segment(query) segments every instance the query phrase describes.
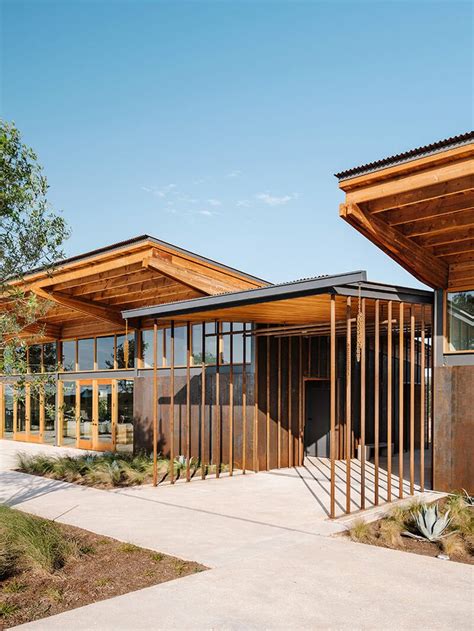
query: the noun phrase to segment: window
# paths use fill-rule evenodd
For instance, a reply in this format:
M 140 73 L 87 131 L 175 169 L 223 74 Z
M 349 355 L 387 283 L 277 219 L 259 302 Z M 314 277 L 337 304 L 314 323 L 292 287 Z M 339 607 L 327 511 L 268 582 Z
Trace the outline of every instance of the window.
M 118 369 L 127 368 L 133 368 L 135 364 L 134 357 L 135 359 L 135 341 L 134 334 L 128 334 L 128 346 L 126 343 L 126 335 L 120 335 L 116 337 L 116 360 Z
M 202 364 L 203 358 L 203 338 L 202 340 L 203 332 L 203 324 L 196 324 L 192 326 L 192 364 L 197 365 Z
M 4 438 L 12 438 L 13 434 L 13 421 L 14 415 L 13 411 L 14 407 L 14 391 L 12 385 L 5 385 L 4 394 L 4 410 L 5 414 L 4 421 Z
M 187 331 L 185 326 L 180 326 L 174 328 L 174 366 L 186 366 L 187 337 Z M 171 367 L 171 352 L 172 348 L 171 339 L 171 329 L 168 327 L 165 331 L 166 343 L 166 365 Z
M 43 366 L 45 372 L 52 372 L 56 371 L 57 367 L 57 348 L 55 342 L 43 344 Z
M 74 340 L 62 341 L 62 358 L 61 360 L 64 371 L 74 371 L 76 364 L 76 343 Z
M 458 292 L 447 292 L 447 338 L 449 351 L 474 351 L 474 290 L 469 290 Z
M 153 368 L 154 364 L 154 340 L 153 342 L 154 332 L 152 328 L 141 332 L 141 348 L 143 368 Z M 158 357 L 157 365 L 162 367 L 163 361 L 163 329 L 157 329 L 157 342 L 158 346 L 157 351 L 157 359 Z
M 114 369 L 114 336 L 109 336 L 107 337 L 100 337 L 96 339 L 97 347 L 97 367 L 99 370 L 110 369 Z
M 42 349 L 41 345 L 31 345 L 28 350 L 28 363 L 29 371 L 33 373 L 41 372 L 41 367 Z
M 63 444 L 70 444 L 75 442 L 76 436 L 76 382 L 63 382 Z
M 117 382 L 117 404 L 118 410 L 116 440 L 118 450 L 131 450 L 133 447 L 133 389 L 134 385 L 132 380 L 121 380 Z
M 84 339 L 78 340 L 78 369 L 81 371 L 90 370 L 94 370 L 94 341 L 93 337 L 88 339 Z

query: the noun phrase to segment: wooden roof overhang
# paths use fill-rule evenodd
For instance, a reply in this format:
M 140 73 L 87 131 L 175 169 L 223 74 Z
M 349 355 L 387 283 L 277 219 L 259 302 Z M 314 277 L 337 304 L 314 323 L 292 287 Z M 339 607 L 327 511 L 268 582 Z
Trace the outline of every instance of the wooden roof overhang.
M 410 151 L 407 159 L 396 157 L 382 161 L 382 167 L 369 165 L 337 175 L 340 188 L 346 193 L 345 202 L 340 207 L 339 215 L 421 281 L 433 288 L 461 289 L 474 287 L 474 134 L 466 134 L 457 141 L 437 143 L 434 151 L 422 151 L 431 147 Z
M 431 318 L 432 292 L 368 282 L 364 271 L 357 271 L 335 276 L 329 276 L 210 297 L 192 299 L 176 303 L 123 311 L 122 315 L 138 325 L 151 326 L 154 320 L 159 320 L 162 324 L 171 322 L 196 322 L 209 321 L 252 322 L 259 324 L 276 325 L 301 332 L 306 329 L 314 334 L 327 332 L 330 319 L 330 305 L 331 295 L 336 295 L 336 321 L 345 322 L 348 296 L 352 298 L 351 307 L 355 316 L 357 310 L 359 297 L 368 299 L 366 305 L 368 322 L 373 320 L 375 299 L 408 303 L 414 306 L 418 313 L 417 320 L 424 304 L 427 322 Z
M 41 329 L 44 341 L 55 339 L 122 331 L 126 325 L 121 310 L 152 304 L 164 303 L 266 285 L 265 281 L 145 235 L 125 242 L 63 261 L 51 271 L 37 270 L 16 284 L 53 305 L 36 325 L 25 330 L 25 338 Z M 8 309 L 8 295 L 1 307 Z

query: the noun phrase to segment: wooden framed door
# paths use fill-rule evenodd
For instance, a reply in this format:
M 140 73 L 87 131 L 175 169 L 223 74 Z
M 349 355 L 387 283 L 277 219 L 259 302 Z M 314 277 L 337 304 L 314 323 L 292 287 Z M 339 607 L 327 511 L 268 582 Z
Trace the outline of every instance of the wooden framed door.
M 78 380 L 76 387 L 76 424 L 77 448 L 104 451 L 111 451 L 115 450 L 116 420 L 116 385 L 115 380 Z

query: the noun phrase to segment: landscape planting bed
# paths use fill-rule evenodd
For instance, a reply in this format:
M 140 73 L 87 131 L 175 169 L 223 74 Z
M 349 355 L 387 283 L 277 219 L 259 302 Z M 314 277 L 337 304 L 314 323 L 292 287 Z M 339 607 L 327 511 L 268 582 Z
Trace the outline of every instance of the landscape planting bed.
M 3 506 L 0 511 L 1 541 L 8 541 L 7 546 L 0 545 L 0 570 L 4 576 L 0 578 L 0 626 L 8 627 L 42 618 L 108 598 L 154 585 L 205 570 L 204 566 L 165 555 L 75 528 L 28 515 Z M 11 538 L 7 530 L 11 528 L 13 532 Z

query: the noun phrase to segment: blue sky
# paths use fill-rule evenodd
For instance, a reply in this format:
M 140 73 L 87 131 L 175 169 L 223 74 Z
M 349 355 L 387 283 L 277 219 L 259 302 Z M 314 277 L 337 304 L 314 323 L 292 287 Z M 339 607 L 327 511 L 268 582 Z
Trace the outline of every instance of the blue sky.
M 419 283 L 338 217 L 338 206 L 343 196 L 332 173 L 472 129 L 472 5 L 468 2 L 351 2 L 143 1 L 1 1 L 1 116 L 18 124 L 26 142 L 35 148 L 49 178 L 51 203 L 63 211 L 73 231 L 65 252 L 70 255 L 146 233 L 273 281 L 366 268 L 371 279 L 415 285 Z

